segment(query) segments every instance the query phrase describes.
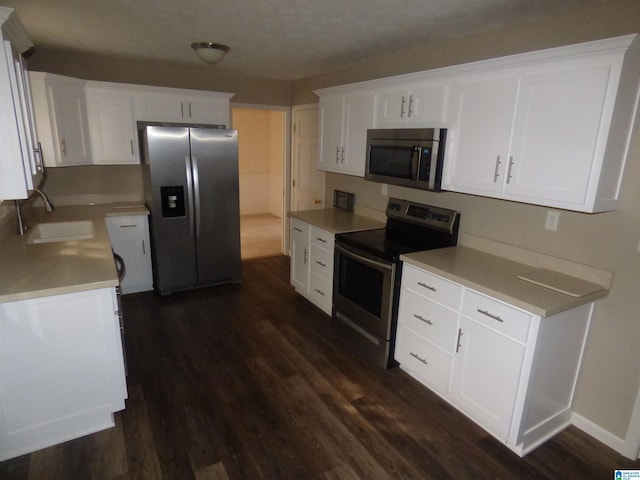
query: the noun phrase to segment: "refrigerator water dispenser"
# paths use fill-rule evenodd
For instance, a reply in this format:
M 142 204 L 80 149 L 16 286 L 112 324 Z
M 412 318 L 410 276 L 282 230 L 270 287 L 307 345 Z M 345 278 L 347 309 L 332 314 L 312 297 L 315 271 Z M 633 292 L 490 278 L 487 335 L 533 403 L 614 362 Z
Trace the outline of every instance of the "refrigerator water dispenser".
M 160 187 L 161 191 L 162 213 L 162 217 L 181 217 L 185 216 L 184 187 L 180 186 L 168 186 L 166 187 Z

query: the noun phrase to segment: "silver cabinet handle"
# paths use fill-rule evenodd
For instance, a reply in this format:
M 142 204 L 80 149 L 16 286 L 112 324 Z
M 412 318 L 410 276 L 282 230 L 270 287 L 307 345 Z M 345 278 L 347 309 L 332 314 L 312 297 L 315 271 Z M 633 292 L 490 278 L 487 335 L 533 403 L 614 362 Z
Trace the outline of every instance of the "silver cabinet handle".
M 420 315 L 418 314 L 413 314 L 414 317 L 419 320 L 429 325 L 433 325 L 433 323 L 430 319 L 426 319 Z
M 324 239 L 319 237 L 316 237 L 317 240 L 323 243 L 327 243 L 328 242 Z
M 410 351 L 410 355 L 415 358 L 422 363 L 426 365 L 428 365 L 429 364 L 427 360 L 421 357 L 418 354 L 411 352 Z
M 189 118 L 193 117 L 192 116 L 192 109 L 191 102 L 188 102 L 188 108 Z
M 308 261 L 308 252 L 306 248 L 304 250 L 303 263 L 306 265 Z
M 325 296 L 325 293 L 318 289 L 314 289 L 316 292 L 323 296 Z
M 456 349 L 456 353 L 458 353 L 462 345 L 461 344 L 461 338 L 463 334 L 462 330 L 463 329 L 459 328 L 457 339 L 456 344 L 457 342 Z
M 339 163 L 340 161 L 340 146 L 337 146 L 336 149 L 336 163 Z
M 513 165 L 514 165 L 513 158 L 513 156 L 510 156 L 509 159 L 509 163 L 507 175 L 507 179 L 506 183 L 509 184 L 512 177 L 511 173 Z
M 498 155 L 496 160 L 494 173 L 494 177 L 493 182 L 496 183 L 499 175 L 499 167 L 501 163 L 500 156 L 501 155 Z
M 40 142 L 38 140 L 38 147 L 33 150 L 35 154 L 34 160 L 36 171 L 40 171 L 44 172 L 44 168 L 45 168 L 44 164 L 43 153 L 42 147 Z
M 132 157 L 134 154 L 134 150 L 133 139 L 130 140 L 131 151 Z
M 184 104 L 181 100 L 180 104 L 181 114 L 181 118 L 184 118 Z
M 326 264 L 325 264 L 321 262 L 316 260 L 316 264 L 317 264 L 325 268 L 326 268 Z
M 411 118 L 412 113 L 413 97 L 411 94 L 409 97 L 409 100 L 408 113 L 407 117 L 410 118 Z
M 434 291 L 432 292 L 437 292 L 437 290 L 435 287 L 431 286 L 428 285 L 422 282 L 417 282 L 418 285 L 429 290 Z
M 143 255 L 146 255 L 146 253 L 145 240 L 142 240 L 142 249 Z
M 343 146 L 341 149 L 341 163 L 344 164 L 345 158 L 345 149 Z
M 302 233 L 302 229 L 295 227 L 293 227 L 294 230 L 298 232 Z
M 135 224 L 126 224 L 124 225 L 119 225 L 119 228 L 129 228 L 136 227 L 139 225 Z
M 64 138 L 60 141 L 62 152 L 65 157 L 67 154 L 66 147 L 66 143 Z
M 403 94 L 401 101 L 401 107 L 400 118 L 403 118 L 405 114 L 405 97 Z
M 504 321 L 500 316 L 492 314 L 485 310 L 477 309 L 478 312 L 488 317 L 503 323 Z

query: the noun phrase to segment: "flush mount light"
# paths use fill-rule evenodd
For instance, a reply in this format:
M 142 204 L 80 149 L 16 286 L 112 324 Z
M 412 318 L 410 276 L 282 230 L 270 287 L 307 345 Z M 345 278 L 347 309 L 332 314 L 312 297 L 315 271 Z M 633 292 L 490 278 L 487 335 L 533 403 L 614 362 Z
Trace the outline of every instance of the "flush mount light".
M 230 50 L 230 47 L 225 45 L 208 42 L 197 42 L 191 44 L 191 48 L 193 48 L 201 59 L 205 62 L 212 64 L 220 62 Z

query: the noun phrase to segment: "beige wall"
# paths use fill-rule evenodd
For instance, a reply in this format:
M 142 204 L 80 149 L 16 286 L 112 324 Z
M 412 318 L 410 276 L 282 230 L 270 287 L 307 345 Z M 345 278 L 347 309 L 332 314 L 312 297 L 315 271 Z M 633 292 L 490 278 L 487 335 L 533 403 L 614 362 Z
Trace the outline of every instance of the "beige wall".
M 432 193 L 398 187 L 389 187 L 389 195 L 456 209 L 462 212 L 461 232 L 466 232 L 615 272 L 610 296 L 598 302 L 592 324 L 576 398 L 576 413 L 624 440 L 640 383 L 640 289 L 640 190 L 637 185 L 640 174 L 640 125 L 636 130 L 625 176 L 620 207 L 617 211 L 592 215 L 565 211 L 561 212 L 558 232 L 544 230 L 546 208 L 455 193 Z M 488 58 L 508 54 L 636 32 L 640 32 L 640 2 L 636 0 L 610 2 L 602 6 L 472 37 L 429 46 L 405 55 L 389 57 L 331 74 L 294 82 L 294 105 L 317 101 L 311 89 Z M 355 192 L 357 205 L 373 209 L 373 213 L 382 214 L 388 199 L 380 194 L 380 185 L 357 178 L 327 173 L 326 187 L 328 198 L 335 188 Z
M 240 108 L 232 108 L 232 125 L 239 133 L 240 210 L 242 215 L 268 213 L 278 216 L 282 216 L 282 167 L 284 151 L 284 113 L 280 111 Z
M 251 77 L 241 77 L 224 74 L 211 65 L 193 66 L 185 65 L 178 68 L 174 65 L 133 61 L 116 58 L 96 56 L 77 52 L 40 49 L 28 60 L 30 70 L 47 72 L 90 80 L 127 83 L 236 93 L 231 101 L 241 103 L 291 106 L 291 82 Z

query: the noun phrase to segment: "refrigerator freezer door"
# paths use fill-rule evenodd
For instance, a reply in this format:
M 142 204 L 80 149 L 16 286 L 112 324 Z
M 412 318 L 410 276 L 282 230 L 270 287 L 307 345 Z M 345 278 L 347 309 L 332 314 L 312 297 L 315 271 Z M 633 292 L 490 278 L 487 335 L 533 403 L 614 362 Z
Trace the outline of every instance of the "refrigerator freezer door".
M 157 290 L 161 293 L 166 293 L 197 284 L 196 254 L 194 248 L 195 234 L 195 216 L 191 199 L 193 195 L 193 186 L 191 181 L 191 156 L 189 138 L 189 128 L 179 127 L 164 127 L 147 126 L 145 130 L 145 161 L 149 166 L 152 193 L 151 216 L 151 229 L 153 241 L 154 275 Z M 163 192 L 165 204 L 163 212 Z
M 197 262 L 198 282 L 204 284 L 239 281 L 241 272 L 240 251 L 239 177 L 238 170 L 238 147 L 236 130 L 193 128 L 191 132 L 191 150 L 193 170 L 195 217 L 195 235 Z

